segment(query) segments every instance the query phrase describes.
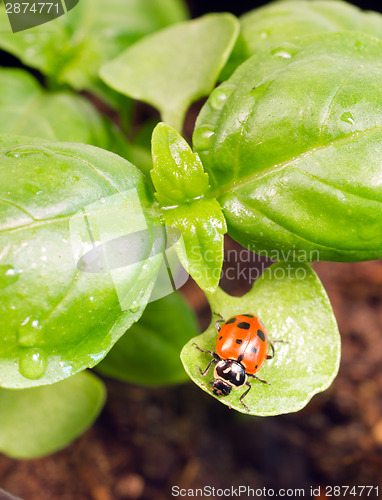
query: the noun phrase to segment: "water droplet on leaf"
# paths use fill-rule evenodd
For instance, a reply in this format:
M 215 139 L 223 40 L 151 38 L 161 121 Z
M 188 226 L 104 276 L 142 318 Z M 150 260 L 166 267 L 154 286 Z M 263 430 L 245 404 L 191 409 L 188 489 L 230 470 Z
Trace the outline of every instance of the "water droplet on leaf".
M 194 134 L 193 139 L 194 144 L 197 144 L 197 148 L 200 150 L 205 150 L 209 149 L 211 142 L 212 138 L 214 135 L 214 131 L 210 125 L 203 125 L 196 129 Z
M 19 362 L 19 368 L 20 374 L 29 379 L 35 380 L 41 378 L 44 374 L 46 370 L 47 366 L 47 359 L 45 355 L 41 349 L 29 349 L 20 355 Z
M 256 86 L 251 90 L 250 95 L 254 97 L 258 100 L 262 98 L 265 94 L 273 82 L 273 80 L 269 80 Z
M 140 305 L 138 301 L 133 301 L 129 309 L 131 311 L 129 312 L 135 313 L 139 311 Z
M 353 126 L 354 124 L 354 119 L 351 113 L 350 112 L 346 112 L 342 114 L 340 118 L 343 122 L 352 124 Z
M 19 278 L 20 272 L 10 265 L 1 265 L 0 268 L 0 289 L 6 288 L 7 287 L 15 283 Z
M 209 102 L 211 107 L 216 111 L 221 110 L 228 98 L 236 88 L 234 85 L 227 85 L 223 84 L 215 89 L 210 95 Z
M 276 47 L 271 50 L 271 54 L 277 57 L 279 57 L 285 59 L 290 59 L 301 51 L 301 48 L 293 44 L 289 43 L 285 43 Z
M 5 154 L 5 156 L 12 158 L 19 158 L 20 156 L 21 155 L 17 152 L 13 151 L 7 151 Z

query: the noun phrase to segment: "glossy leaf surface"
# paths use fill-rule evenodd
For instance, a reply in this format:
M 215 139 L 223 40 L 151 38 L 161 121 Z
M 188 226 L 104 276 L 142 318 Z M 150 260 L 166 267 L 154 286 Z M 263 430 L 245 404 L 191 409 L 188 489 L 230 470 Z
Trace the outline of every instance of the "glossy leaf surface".
M 307 264 L 285 263 L 277 263 L 268 268 L 256 282 L 250 292 L 241 297 L 231 297 L 219 289 L 209 299 L 212 311 L 226 319 L 236 314 L 251 313 L 257 315 L 266 327 L 271 340 L 283 340 L 288 342 L 275 344 L 275 357 L 271 360 L 267 360 L 257 375 L 272 385 L 266 385 L 257 380 L 249 379 L 252 387 L 245 399 L 250 414 L 264 416 L 283 414 L 297 411 L 304 407 L 314 395 L 330 386 L 338 371 L 340 359 L 340 337 L 334 316 L 326 293 L 314 271 Z M 195 383 L 205 391 L 225 404 L 240 412 L 247 413 L 239 400 L 244 388 L 234 390 L 225 398 L 216 396 L 212 393 L 213 369 L 204 377 L 199 373 L 199 366 L 203 371 L 211 359 L 211 355 L 203 353 L 196 349 L 194 342 L 202 349 L 215 351 L 217 335 L 214 323 L 219 316 L 214 315 L 210 327 L 201 335 L 190 340 L 181 353 L 181 358 L 187 372 Z
M 146 197 L 143 176 L 133 165 L 114 154 L 94 147 L 70 143 L 39 143 L 35 140 L 15 137 L 3 137 L 0 143 L 0 184 L 1 188 L 0 217 L 0 310 L 0 386 L 12 388 L 27 387 L 55 382 L 98 363 L 129 326 L 140 317 L 151 293 L 161 256 L 147 259 L 152 249 L 153 238 L 150 228 L 160 221 L 145 207 Z M 106 251 L 105 243 L 137 232 L 141 235 L 149 235 L 131 248 L 121 245 L 111 254 Z M 123 267 L 123 255 L 133 256 L 136 262 Z
M 57 83 L 67 83 L 77 90 L 90 90 L 101 96 L 113 99 L 109 91 L 98 78 L 98 70 L 101 64 L 120 53 L 127 47 L 146 35 L 171 24 L 184 20 L 187 16 L 183 0 L 108 0 L 106 5 L 102 0 L 81 0 L 73 9 L 63 16 L 48 23 L 17 33 L 12 32 L 2 5 L 0 19 L 0 48 L 13 54 L 25 64 L 38 69 Z
M 96 377 L 89 373 L 83 372 L 58 383 L 41 387 L 20 390 L 0 389 L 0 451 L 13 458 L 22 459 L 37 458 L 57 451 L 66 446 L 84 432 L 94 421 L 103 407 L 106 395 L 104 384 Z
M 204 291 L 211 292 L 215 290 L 219 283 L 224 256 L 224 235 L 227 231 L 226 222 L 219 203 L 215 199 L 204 198 L 163 212 L 163 217 L 167 226 L 176 228 L 182 233 L 182 238 L 175 243 L 175 247 L 182 265 Z
M 273 2 L 244 14 L 240 19 L 241 29 L 240 36 L 224 71 L 224 79 L 229 77 L 232 73 L 241 63 L 260 50 L 273 47 L 281 43 L 289 41 L 297 36 L 311 35 L 315 33 L 333 32 L 342 30 L 363 32 L 382 38 L 382 17 L 380 13 L 368 11 L 363 11 L 354 5 L 346 2 L 334 0 L 288 0 Z
M 198 155 L 192 152 L 188 144 L 175 130 L 163 123 L 159 123 L 154 130 L 152 138 L 152 154 L 154 166 L 151 171 L 151 175 L 156 191 L 155 196 L 163 207 L 172 206 L 189 202 L 206 194 L 209 188 L 208 176 L 204 171 L 203 166 Z
M 152 140 L 152 154 L 154 166 L 150 173 L 156 191 L 155 196 L 163 207 L 162 216 L 168 226 L 177 228 L 182 233 L 182 238 L 176 242 L 175 247 L 184 267 L 205 291 L 212 291 L 218 286 L 223 260 L 224 235 L 227 230 L 225 220 L 218 202 L 206 196 L 209 189 L 209 180 L 198 155 L 192 152 L 186 141 L 173 129 L 164 123 L 160 123 L 154 130 Z
M 355 261 L 382 257 L 382 151 L 381 147 L 382 131 L 382 42 L 364 34 L 342 32 L 305 37 L 259 52 L 238 68 L 232 77 L 213 92 L 199 116 L 193 142 L 213 185 L 211 194 L 217 198 L 223 207 L 230 233 L 237 241 L 256 250 L 280 251 L 278 259 L 282 261 L 290 250 L 295 250 L 299 259 Z
M 170 27 L 142 40 L 113 60 L 103 66 L 100 73 L 103 80 L 112 88 L 130 97 L 144 101 L 159 109 L 163 121 L 180 131 L 187 109 L 191 103 L 206 95 L 213 89 L 220 71 L 226 62 L 235 42 L 239 28 L 237 19 L 229 14 L 211 14 L 196 20 Z
M 164 298 L 148 304 L 140 320 L 131 327 L 115 345 L 104 360 L 97 366 L 97 370 L 106 375 L 122 380 L 142 385 L 155 386 L 174 384 L 186 382 L 188 377 L 182 366 L 179 355 L 184 345 L 199 332 L 195 315 L 180 294 L 174 293 Z

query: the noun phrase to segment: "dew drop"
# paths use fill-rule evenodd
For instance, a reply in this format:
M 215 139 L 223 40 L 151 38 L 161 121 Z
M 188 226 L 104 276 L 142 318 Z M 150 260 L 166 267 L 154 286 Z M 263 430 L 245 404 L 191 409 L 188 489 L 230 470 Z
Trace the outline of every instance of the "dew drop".
M 80 181 L 80 177 L 76 176 L 72 176 L 72 180 L 75 181 Z
M 129 312 L 135 313 L 139 311 L 140 307 L 140 305 L 138 301 L 133 301 L 129 309 L 131 311 Z
M 205 150 L 209 149 L 214 132 L 212 126 L 208 125 L 202 125 L 195 130 L 193 138 L 193 141 L 196 146 L 198 150 Z
M 27 157 L 33 155 L 35 155 L 46 154 L 38 151 L 29 151 L 31 150 L 24 151 L 20 149 L 19 149 L 15 151 L 13 150 L 8 151 L 5 153 L 5 156 L 12 158 L 20 158 Z
M 351 113 L 349 112 L 345 112 L 341 115 L 340 120 L 346 123 L 350 123 L 350 124 L 354 125 L 354 119 Z
M 67 376 L 73 375 L 74 370 L 73 369 L 72 365 L 68 362 L 64 361 L 60 361 L 59 365 L 61 369 L 65 374 Z
M 5 156 L 12 158 L 19 158 L 20 156 L 21 155 L 17 152 L 11 151 L 7 151 L 5 154 Z
M 289 43 L 285 43 L 276 47 L 271 50 L 271 54 L 277 57 L 279 57 L 285 59 L 289 59 L 298 54 L 301 50 L 301 48 L 293 44 Z
M 18 344 L 24 347 L 34 347 L 43 341 L 43 334 L 41 325 L 38 319 L 27 316 L 18 328 L 17 336 L 17 340 Z
M 250 95 L 254 97 L 258 100 L 262 98 L 268 90 L 271 85 L 273 82 L 273 80 L 269 80 L 256 86 L 251 90 Z
M 20 355 L 19 362 L 19 368 L 20 374 L 26 378 L 35 380 L 41 378 L 44 374 L 46 370 L 47 366 L 47 359 L 41 349 L 29 349 Z
M 285 59 L 287 59 L 291 58 L 291 54 L 288 52 L 284 50 L 273 50 L 271 51 L 272 55 L 273 55 L 277 57 L 281 57 Z
M 212 109 L 216 111 L 221 110 L 228 98 L 236 88 L 234 85 L 223 84 L 215 89 L 210 95 L 209 102 Z
M 19 278 L 20 272 L 10 265 L 1 265 L 0 268 L 0 289 L 3 289 L 15 283 Z

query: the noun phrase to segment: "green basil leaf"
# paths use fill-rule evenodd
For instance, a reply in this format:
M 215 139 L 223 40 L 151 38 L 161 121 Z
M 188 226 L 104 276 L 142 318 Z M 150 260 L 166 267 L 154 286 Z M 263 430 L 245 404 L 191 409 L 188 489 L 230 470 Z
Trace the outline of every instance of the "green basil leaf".
M 128 155 L 128 146 L 109 122 L 99 114 L 87 99 L 69 92 L 46 92 L 31 74 L 21 69 L 0 68 L 0 133 L 37 137 L 53 141 L 80 142 L 94 145 L 99 147 Z
M 188 144 L 175 130 L 163 123 L 159 123 L 153 131 L 152 142 L 152 154 L 154 167 L 151 171 L 151 177 L 156 190 L 155 196 L 162 206 L 172 206 L 189 202 L 206 194 L 209 188 L 208 174 L 204 172 L 203 166 L 198 155 L 192 151 Z
M 102 67 L 100 74 L 102 79 L 112 88 L 126 95 L 146 102 L 159 109 L 164 121 L 180 132 L 186 112 L 191 103 L 211 92 L 217 80 L 218 75 L 228 58 L 239 31 L 237 18 L 229 14 L 210 14 L 199 19 L 167 28 L 142 40 Z
M 382 97 L 382 41 L 360 33 L 343 32 L 321 34 L 300 38 L 271 50 L 260 51 L 238 68 L 234 75 L 211 94 L 198 119 L 194 137 L 194 145 L 210 178 L 213 189 L 211 193 L 222 204 L 230 233 L 237 241 L 255 250 L 278 251 L 277 259 L 358 261 L 382 257 L 382 191 L 380 182 L 382 163 L 381 141 Z
M 20 459 L 28 459 L 40 457 L 58 451 L 66 446 L 79 436 L 94 422 L 104 405 L 106 394 L 104 385 L 99 378 L 87 372 L 83 372 L 58 383 L 41 387 L 19 390 L 13 390 L 0 388 L 0 451 L 13 458 Z
M 100 65 L 114 57 L 127 47 L 146 35 L 176 22 L 182 21 L 188 17 L 182 0 L 108 0 L 107 5 L 101 0 L 81 0 L 74 8 L 63 16 L 48 23 L 17 33 L 12 33 L 3 6 L 0 7 L 0 48 L 13 54 L 25 64 L 38 69 L 56 82 L 68 84 L 78 90 L 88 90 L 110 100 L 116 105 L 116 100 L 107 87 L 102 84 L 97 75 Z
M 162 299 L 148 304 L 140 320 L 131 327 L 116 344 L 101 363 L 97 366 L 97 370 L 106 375 L 129 382 L 149 386 L 157 386 L 182 383 L 189 379 L 179 358 L 183 345 L 199 332 L 195 314 L 179 293 L 174 293 Z
M 353 5 L 343 1 L 331 0 L 330 2 L 326 0 L 289 0 L 273 2 L 245 14 L 240 18 L 241 32 L 239 40 L 235 47 L 224 71 L 223 78 L 227 79 L 238 66 L 252 55 L 266 48 L 274 48 L 278 44 L 292 40 L 296 36 L 311 35 L 315 33 L 333 32 L 342 30 L 363 32 L 382 38 L 382 16 L 376 12 L 364 11 Z
M 267 360 L 258 373 L 259 377 L 272 385 L 266 385 L 257 380 L 248 379 L 252 386 L 244 401 L 248 408 L 250 414 L 264 416 L 294 412 L 303 408 L 316 393 L 323 391 L 330 386 L 338 371 L 340 359 L 340 337 L 335 319 L 326 293 L 316 274 L 306 263 L 276 263 L 266 270 L 247 294 L 241 297 L 231 297 L 219 289 L 208 297 L 214 315 L 210 326 L 202 335 L 190 340 L 181 353 L 181 359 L 188 374 L 196 384 L 218 400 L 240 412 L 247 413 L 239 399 L 243 392 L 243 388 L 233 390 L 229 396 L 220 398 L 212 393 L 213 369 L 204 378 L 199 371 L 199 367 L 204 370 L 213 357 L 207 353 L 202 353 L 195 347 L 194 342 L 202 349 L 215 351 L 217 336 L 214 324 L 219 313 L 226 319 L 237 314 L 252 313 L 259 317 L 267 329 L 271 341 L 284 339 L 285 343 L 274 343 L 275 353 L 273 360 Z
M 155 282 L 162 254 L 151 256 L 153 241 L 158 247 L 158 237 L 152 230 L 153 225 L 158 229 L 159 219 L 148 207 L 143 175 L 132 165 L 118 156 L 95 147 L 68 143 L 40 143 L 36 140 L 14 137 L 1 137 L 0 144 L 0 305 L 1 348 L 0 353 L 0 385 L 4 387 L 19 388 L 52 383 L 98 363 L 123 333 L 141 316 Z M 109 246 L 130 234 L 139 236 L 112 248 Z M 124 259 L 132 255 L 133 260 L 127 263 Z
M 204 291 L 211 292 L 215 290 L 219 283 L 224 256 L 224 235 L 227 231 L 226 222 L 219 203 L 215 199 L 204 198 L 188 204 L 181 205 L 175 208 L 163 211 L 163 217 L 167 226 L 176 228 L 181 232 L 182 238 L 177 241 L 174 246 L 182 264 L 187 271 Z
M 173 129 L 161 122 L 154 130 L 152 138 L 152 154 L 154 167 L 151 171 L 151 175 L 156 192 L 155 196 L 164 208 L 162 212 L 162 217 L 168 226 L 175 227 L 181 232 L 182 236 L 174 245 L 181 262 L 185 268 L 205 291 L 212 291 L 218 286 L 224 255 L 224 235 L 227 230 L 225 220 L 218 201 L 203 196 L 209 191 L 209 180 L 198 155 L 193 152 L 185 140 Z

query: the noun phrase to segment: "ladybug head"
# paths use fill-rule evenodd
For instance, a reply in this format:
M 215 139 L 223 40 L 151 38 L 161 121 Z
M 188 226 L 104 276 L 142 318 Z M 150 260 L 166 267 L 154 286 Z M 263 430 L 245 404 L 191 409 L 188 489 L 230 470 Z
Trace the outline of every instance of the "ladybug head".
M 216 395 L 221 396 L 225 396 L 229 395 L 233 387 L 223 380 L 219 379 L 215 379 L 213 383 L 213 393 Z

